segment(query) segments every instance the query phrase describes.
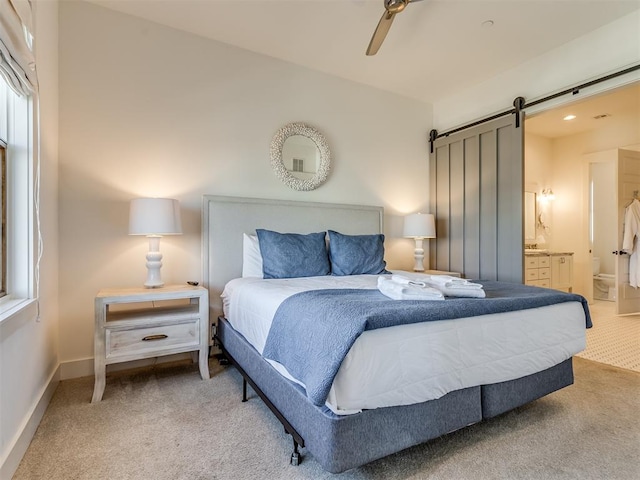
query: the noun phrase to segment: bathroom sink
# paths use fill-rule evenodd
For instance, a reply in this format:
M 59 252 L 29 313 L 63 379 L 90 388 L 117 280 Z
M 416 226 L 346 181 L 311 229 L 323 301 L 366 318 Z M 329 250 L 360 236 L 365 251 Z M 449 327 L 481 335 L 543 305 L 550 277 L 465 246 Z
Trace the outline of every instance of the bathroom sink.
M 527 253 L 546 253 L 549 251 L 545 249 L 525 249 L 524 252 Z

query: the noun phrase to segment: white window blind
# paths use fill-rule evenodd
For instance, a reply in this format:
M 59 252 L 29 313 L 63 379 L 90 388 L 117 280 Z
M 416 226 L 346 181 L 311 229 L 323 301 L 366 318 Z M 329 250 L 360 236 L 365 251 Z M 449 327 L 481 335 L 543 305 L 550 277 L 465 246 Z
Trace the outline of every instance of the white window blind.
M 37 91 L 38 84 L 35 63 L 35 58 L 32 50 L 33 30 L 33 25 L 31 3 L 29 0 L 0 0 L 0 73 L 7 83 L 18 95 L 27 96 Z

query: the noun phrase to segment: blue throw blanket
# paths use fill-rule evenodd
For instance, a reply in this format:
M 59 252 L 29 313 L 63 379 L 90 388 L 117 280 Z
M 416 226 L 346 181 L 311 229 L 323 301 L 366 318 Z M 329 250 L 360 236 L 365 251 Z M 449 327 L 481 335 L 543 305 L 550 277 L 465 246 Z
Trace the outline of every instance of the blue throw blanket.
M 314 290 L 296 294 L 286 299 L 277 310 L 263 352 L 264 357 L 281 363 L 296 378 L 305 384 L 308 398 L 317 406 L 324 405 L 334 379 L 344 358 L 359 335 L 366 330 L 421 322 L 451 319 L 534 308 L 572 301 L 581 302 L 584 309 L 587 329 L 592 326 L 587 302 L 582 296 L 536 287 L 501 282 L 481 281 L 487 298 L 448 298 L 444 301 L 404 300 L 398 301 L 389 299 L 377 290 L 343 289 Z

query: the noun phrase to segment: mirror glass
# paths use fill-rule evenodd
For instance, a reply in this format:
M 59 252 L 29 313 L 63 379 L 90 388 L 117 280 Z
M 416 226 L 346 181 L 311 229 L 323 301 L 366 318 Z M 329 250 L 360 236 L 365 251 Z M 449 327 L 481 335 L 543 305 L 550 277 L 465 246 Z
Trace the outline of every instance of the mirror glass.
M 300 123 L 290 123 L 281 128 L 274 136 L 271 145 L 271 164 L 275 174 L 289 187 L 301 191 L 313 190 L 326 181 L 330 168 L 331 159 L 329 147 L 323 135 L 316 129 L 308 125 Z
M 531 244 L 536 243 L 536 192 L 525 191 L 524 202 L 524 231 L 525 243 Z
M 309 138 L 302 135 L 291 135 L 285 140 L 282 150 L 282 160 L 287 171 L 297 178 L 307 180 L 313 177 L 318 170 L 320 159 L 320 152 L 314 141 Z

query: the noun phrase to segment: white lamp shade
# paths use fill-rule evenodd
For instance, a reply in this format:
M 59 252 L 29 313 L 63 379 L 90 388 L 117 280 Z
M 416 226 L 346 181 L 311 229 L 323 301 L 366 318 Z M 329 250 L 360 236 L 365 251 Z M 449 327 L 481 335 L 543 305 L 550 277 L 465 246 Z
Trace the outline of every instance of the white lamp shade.
M 409 238 L 435 238 L 436 236 L 434 215 L 430 214 L 425 214 L 418 213 L 405 216 L 404 221 L 404 227 L 403 236 Z
M 165 198 L 137 198 L 130 201 L 129 230 L 129 235 L 173 235 L 182 234 L 182 227 L 181 222 L 180 209 L 178 200 Z

